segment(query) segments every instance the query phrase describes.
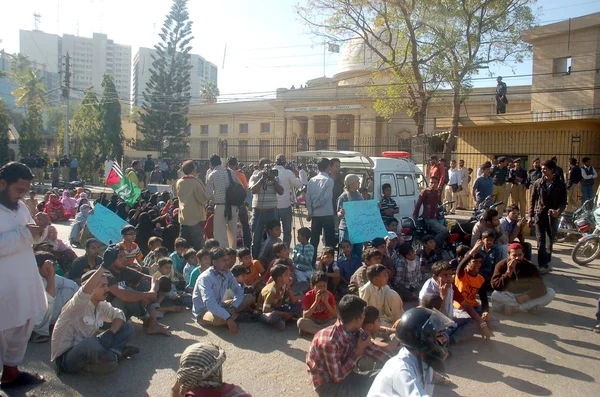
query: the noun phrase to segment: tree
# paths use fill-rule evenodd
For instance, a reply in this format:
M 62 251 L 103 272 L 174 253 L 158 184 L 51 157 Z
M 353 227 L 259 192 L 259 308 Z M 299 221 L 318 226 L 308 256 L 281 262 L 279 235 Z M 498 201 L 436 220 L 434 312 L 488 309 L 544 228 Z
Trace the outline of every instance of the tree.
M 99 145 L 100 153 L 108 155 L 120 161 L 123 154 L 123 146 L 124 137 L 121 122 L 121 106 L 115 86 L 113 77 L 105 72 L 102 82 L 103 92 L 101 100 L 99 114 L 100 120 L 100 134 Z
M 204 83 L 201 89 L 201 96 L 205 103 L 207 103 L 212 104 L 217 102 L 217 98 L 220 94 L 220 92 L 217 86 L 214 82 L 210 81 Z
M 164 148 L 168 146 L 167 151 L 173 155 L 183 150 L 188 121 L 186 117 L 190 100 L 190 71 L 192 67 L 189 52 L 191 48 L 190 43 L 193 38 L 191 34 L 192 23 L 189 19 L 187 7 L 187 0 L 173 0 L 172 6 L 159 35 L 161 42 L 156 45 L 157 54 L 152 56 L 153 62 L 150 71 L 150 78 L 143 94 L 142 110 L 140 114 L 141 121 L 136 123 L 144 136 L 145 145 L 154 147 L 162 156 Z
M 5 104 L 4 100 L 0 99 L 0 165 L 5 164 L 9 159 L 9 149 L 8 151 L 9 139 L 8 133 L 9 125 L 9 117 L 7 108 Z
M 71 156 L 78 158 L 80 174 L 83 179 L 91 179 L 92 172 L 99 172 L 95 168 L 95 154 L 97 154 L 100 131 L 99 110 L 99 102 L 92 86 L 85 90 L 83 99 L 77 112 L 74 116 L 71 126 L 69 129 L 70 149 Z

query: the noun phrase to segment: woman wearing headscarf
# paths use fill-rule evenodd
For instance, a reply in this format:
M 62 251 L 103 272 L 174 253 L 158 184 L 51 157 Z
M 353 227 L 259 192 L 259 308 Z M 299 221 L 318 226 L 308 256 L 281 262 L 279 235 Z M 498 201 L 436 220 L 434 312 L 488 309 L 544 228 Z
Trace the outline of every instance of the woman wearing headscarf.
M 344 180 L 344 192 L 339 196 L 337 204 L 337 215 L 340 219 L 339 230 L 339 241 L 340 243 L 345 240 L 349 240 L 349 236 L 345 216 L 345 211 L 343 207 L 343 203 L 350 201 L 362 201 L 363 199 L 362 195 L 358 192 L 360 185 L 360 178 L 354 174 L 347 174 Z M 352 250 L 352 255 L 360 258 L 362 255 L 362 244 L 354 244 Z
M 44 212 L 48 214 L 52 222 L 61 221 L 69 218 L 65 218 L 65 211 L 63 205 L 61 201 L 56 194 L 50 194 L 47 200 L 44 208 Z
M 148 212 L 144 212 L 139 215 L 137 224 L 136 228 L 137 232 L 136 237 L 136 242 L 145 257 L 149 253 L 148 242 L 149 239 L 154 236 L 159 236 L 155 231 L 155 226 L 152 219 L 150 214 Z
M 44 245 L 48 251 L 49 251 L 54 255 L 62 270 L 63 276 L 67 276 L 71 268 L 72 262 L 77 258 L 77 254 L 75 253 L 70 245 L 66 244 L 60 239 L 59 240 L 57 229 L 51 225 L 47 227 L 47 235 L 43 242 L 39 245 Z
M 65 189 L 63 192 L 61 201 L 64 209 L 66 219 L 69 219 L 77 214 L 77 206 L 78 204 L 76 199 L 72 197 L 71 198 L 71 193 L 69 190 Z
M 81 231 L 85 226 L 87 222 L 87 219 L 89 215 L 90 208 L 89 204 L 84 203 L 79 207 L 79 211 L 76 215 L 74 224 L 72 226 L 69 241 L 72 245 L 80 245 L 80 235 Z
M 124 220 L 127 220 L 128 216 L 128 211 L 126 202 L 123 201 L 119 201 L 116 208 L 116 214 Z
M 219 397 L 250 397 L 252 396 L 238 386 L 231 384 L 224 383 L 222 377 L 222 366 L 226 359 L 226 354 L 220 347 L 211 343 L 195 343 L 185 349 L 180 359 L 180 364 L 177 373 L 177 380 L 172 390 L 172 397 L 198 397 L 202 396 Z

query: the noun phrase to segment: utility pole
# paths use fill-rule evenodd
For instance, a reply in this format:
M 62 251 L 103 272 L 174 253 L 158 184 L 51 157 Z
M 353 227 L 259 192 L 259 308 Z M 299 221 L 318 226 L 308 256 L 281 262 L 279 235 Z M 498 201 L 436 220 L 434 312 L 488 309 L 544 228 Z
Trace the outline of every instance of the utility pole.
M 63 91 L 62 95 L 66 102 L 65 113 L 64 137 L 63 150 L 63 155 L 69 156 L 69 108 L 70 86 L 70 79 L 71 75 L 70 68 L 70 57 L 68 52 L 65 59 L 65 71 L 64 80 Z

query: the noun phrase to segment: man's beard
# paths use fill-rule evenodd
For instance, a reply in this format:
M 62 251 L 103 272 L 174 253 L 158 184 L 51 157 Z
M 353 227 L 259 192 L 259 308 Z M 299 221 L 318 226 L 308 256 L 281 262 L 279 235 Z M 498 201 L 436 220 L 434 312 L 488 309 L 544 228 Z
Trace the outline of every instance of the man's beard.
M 14 211 L 18 211 L 19 205 L 18 201 L 14 202 L 10 200 L 7 189 L 3 189 L 5 190 L 0 191 L 0 204 L 1 204 L 10 209 Z

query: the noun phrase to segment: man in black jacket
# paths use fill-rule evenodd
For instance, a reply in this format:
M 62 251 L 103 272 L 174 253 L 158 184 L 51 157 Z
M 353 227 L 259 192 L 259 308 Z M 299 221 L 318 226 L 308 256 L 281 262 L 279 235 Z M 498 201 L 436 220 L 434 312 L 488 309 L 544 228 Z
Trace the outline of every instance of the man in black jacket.
M 538 264 L 540 268 L 540 273 L 545 274 L 553 270 L 550 266 L 553 242 L 558 228 L 560 214 L 565 210 L 567 199 L 567 192 L 565 183 L 555 175 L 556 163 L 552 160 L 547 160 L 542 165 L 542 169 L 543 177 L 537 180 L 531 187 L 531 195 L 529 215 L 529 226 L 537 225 L 537 229 L 536 233 L 538 250 Z
M 144 179 L 144 186 L 147 186 L 150 182 L 151 174 L 153 170 L 154 172 L 155 165 L 154 161 L 152 159 L 152 155 L 148 153 L 146 161 L 144 161 L 143 168 L 145 178 Z

